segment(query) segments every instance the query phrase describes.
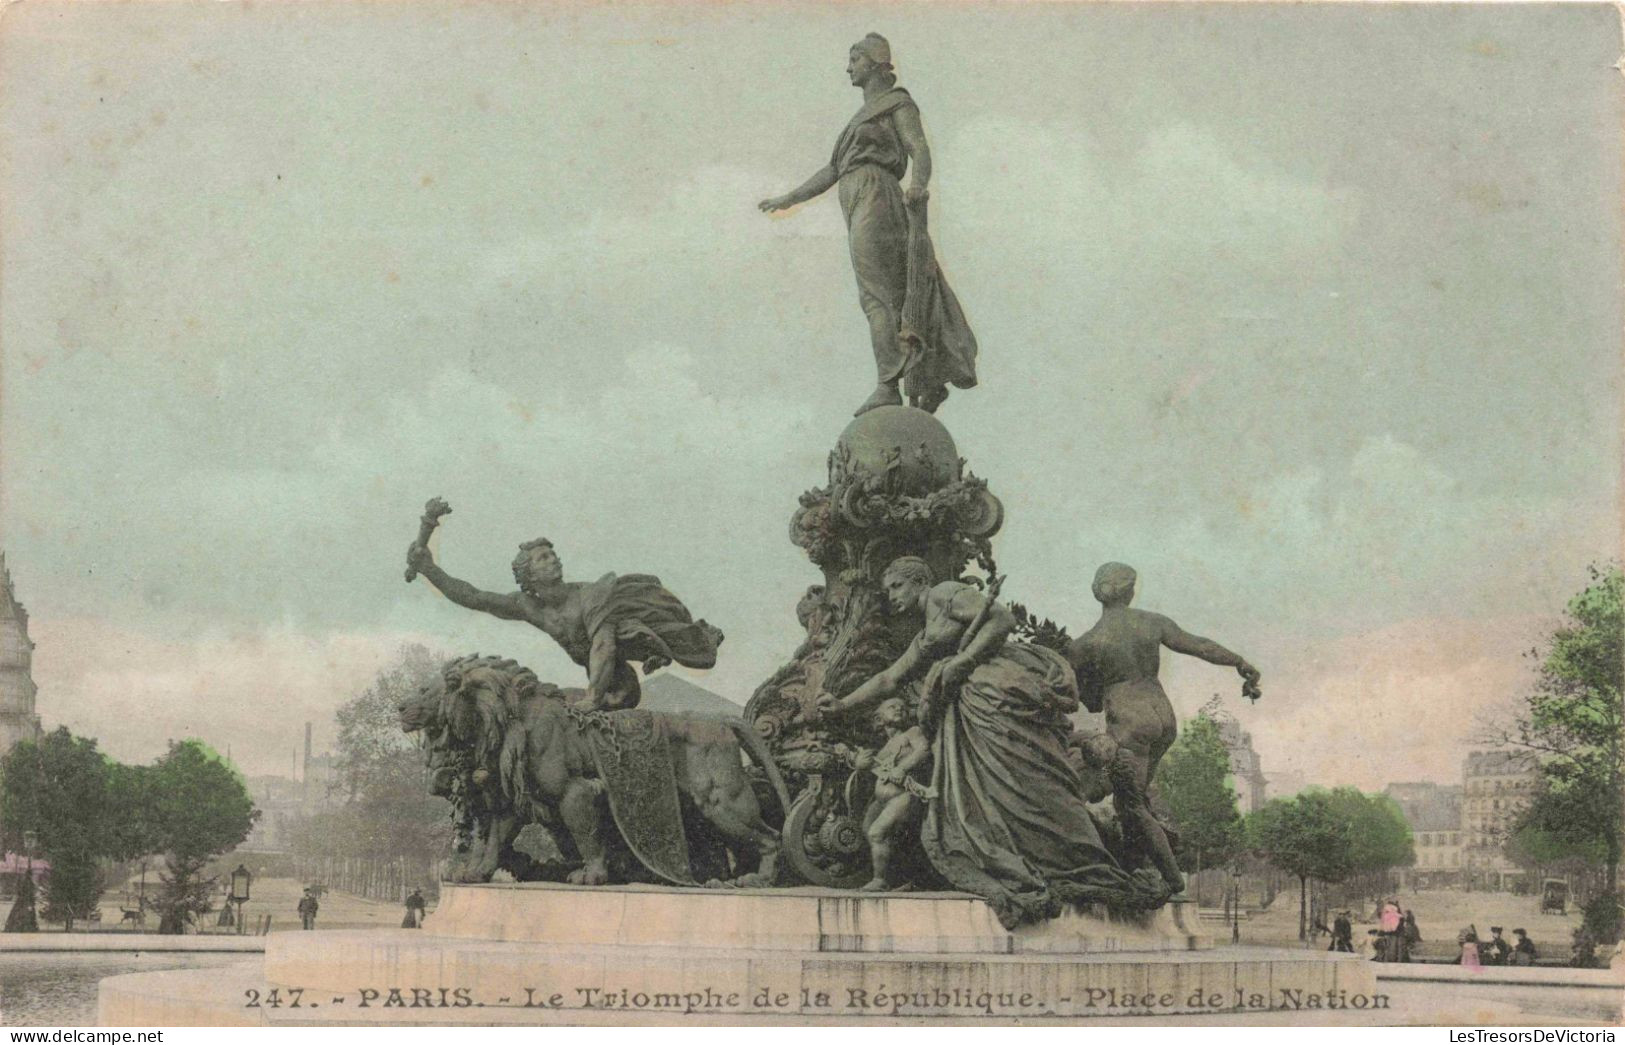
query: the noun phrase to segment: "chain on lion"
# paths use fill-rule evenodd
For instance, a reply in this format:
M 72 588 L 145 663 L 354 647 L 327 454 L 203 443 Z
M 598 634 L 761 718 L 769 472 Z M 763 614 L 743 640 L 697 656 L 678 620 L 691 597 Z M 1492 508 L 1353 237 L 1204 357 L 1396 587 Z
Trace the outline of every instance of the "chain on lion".
M 657 742 L 657 722 L 651 715 L 617 713 L 600 709 L 582 709 L 573 705 L 566 705 L 566 713 L 579 730 L 594 729 L 599 733 L 607 751 L 619 765 L 623 753 L 638 754 L 651 750 Z

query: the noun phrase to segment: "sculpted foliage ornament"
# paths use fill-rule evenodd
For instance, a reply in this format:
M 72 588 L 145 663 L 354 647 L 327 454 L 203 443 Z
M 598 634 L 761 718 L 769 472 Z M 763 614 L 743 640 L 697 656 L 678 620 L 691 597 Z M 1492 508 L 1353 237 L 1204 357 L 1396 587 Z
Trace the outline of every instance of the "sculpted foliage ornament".
M 801 877 L 815 884 L 855 888 L 873 878 L 865 823 L 870 780 L 853 770 L 862 752 L 877 752 L 887 741 L 883 727 L 868 718 L 821 716 L 816 705 L 821 692 L 846 694 L 892 662 L 907 646 L 914 632 L 907 620 L 888 613 L 879 581 L 887 565 L 901 555 L 919 555 L 943 576 L 956 577 L 973 561 L 991 574 L 993 562 L 990 540 L 1002 523 L 1003 507 L 984 482 L 970 473 L 945 427 L 924 411 L 903 407 L 882 407 L 866 412 L 847 426 L 828 458 L 827 485 L 803 494 L 791 519 L 790 538 L 824 574 L 824 583 L 809 588 L 796 608 L 807 637 L 788 662 L 757 688 L 744 713 L 770 744 L 797 797 L 784 828 L 786 861 Z

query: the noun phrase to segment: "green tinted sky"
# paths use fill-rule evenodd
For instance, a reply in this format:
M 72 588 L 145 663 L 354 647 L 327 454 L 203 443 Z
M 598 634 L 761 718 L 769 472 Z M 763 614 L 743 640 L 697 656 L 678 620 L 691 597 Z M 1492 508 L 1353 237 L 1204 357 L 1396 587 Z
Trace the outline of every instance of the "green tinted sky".
M 843 77 L 846 45 L 870 29 L 886 34 L 934 144 L 933 227 L 941 258 L 981 340 L 983 385 L 943 408 L 962 451 L 1010 507 L 997 550 L 1013 595 L 1078 630 L 1094 616 L 1086 583 L 1104 558 L 1140 567 L 1143 603 L 1243 650 L 1265 669 L 1268 704 L 1240 711 L 1267 764 L 1363 783 L 1455 774 L 1468 717 L 1517 686 L 1520 651 L 1620 537 L 1620 26 L 1608 6 L 702 5 L 17 5 L 0 23 L 0 117 L 5 132 L 0 267 L 4 546 L 34 619 L 43 716 L 101 736 L 114 753 L 144 758 L 184 731 L 227 741 L 250 771 L 282 768 L 305 717 L 325 726 L 332 707 L 404 637 L 515 656 L 562 680 L 575 669 L 523 627 L 481 622 L 399 577 L 404 550 L 428 495 L 454 503 L 441 548 L 446 567 L 485 586 L 504 585 L 514 544 L 548 533 L 574 575 L 651 571 L 729 634 L 721 666 L 700 682 L 740 700 L 795 647 L 794 599 L 817 576 L 784 537 L 788 515 L 867 386 L 867 341 L 833 199 L 769 220 L 753 204 L 813 172 L 859 99 Z M 1190 710 L 1230 678 L 1195 667 L 1169 674 L 1177 703 Z

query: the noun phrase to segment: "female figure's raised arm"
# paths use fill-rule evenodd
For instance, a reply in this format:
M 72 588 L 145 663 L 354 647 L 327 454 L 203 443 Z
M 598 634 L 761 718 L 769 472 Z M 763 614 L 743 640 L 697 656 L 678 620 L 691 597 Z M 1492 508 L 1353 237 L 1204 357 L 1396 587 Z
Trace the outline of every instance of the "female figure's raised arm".
M 818 171 L 799 187 L 784 195 L 762 200 L 758 205 L 759 209 L 766 213 L 781 211 L 815 198 L 833 187 L 838 181 L 837 173 L 832 165 L 827 165 Z

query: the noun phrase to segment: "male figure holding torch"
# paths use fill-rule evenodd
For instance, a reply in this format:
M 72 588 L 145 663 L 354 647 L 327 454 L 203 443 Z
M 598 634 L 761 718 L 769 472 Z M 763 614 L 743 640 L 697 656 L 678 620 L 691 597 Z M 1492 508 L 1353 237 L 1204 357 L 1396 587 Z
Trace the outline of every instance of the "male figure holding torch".
M 592 583 L 564 581 L 562 564 L 551 542 L 542 537 L 522 544 L 511 568 L 520 590 L 508 593 L 487 592 L 448 574 L 436 564 L 426 544 L 441 519 L 452 508 L 438 497 L 426 505 L 417 540 L 408 548 L 407 582 L 421 574 L 453 603 L 507 620 L 523 621 L 551 636 L 573 661 L 587 670 L 588 684 L 583 710 L 614 710 L 635 707 L 642 697 L 633 662 L 641 662 L 646 675 L 675 662 L 694 669 L 714 667 L 722 632 L 703 620 L 694 620 L 686 607 L 652 575 L 609 573 Z

